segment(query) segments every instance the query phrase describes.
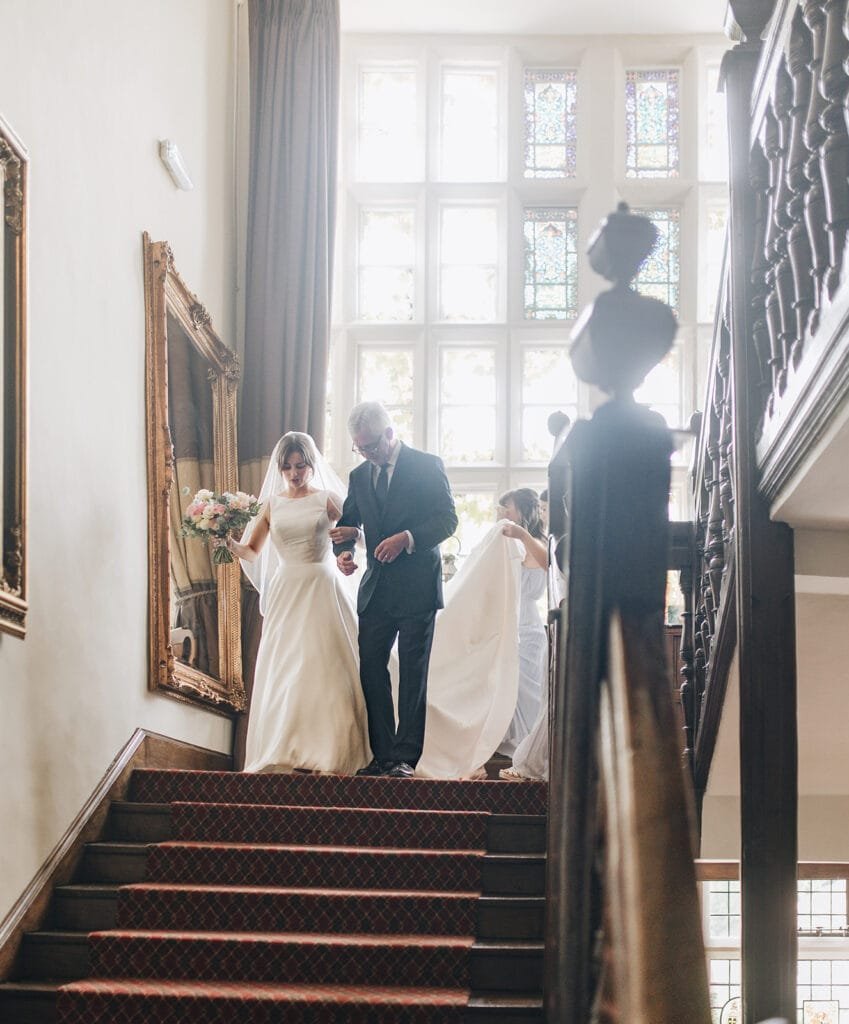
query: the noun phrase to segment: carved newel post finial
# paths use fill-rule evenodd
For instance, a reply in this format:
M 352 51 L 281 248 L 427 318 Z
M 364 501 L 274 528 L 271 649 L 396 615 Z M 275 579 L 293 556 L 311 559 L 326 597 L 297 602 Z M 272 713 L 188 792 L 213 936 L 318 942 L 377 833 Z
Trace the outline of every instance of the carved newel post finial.
M 607 217 L 589 241 L 588 254 L 592 268 L 613 284 L 612 288 L 600 294 L 578 319 L 572 334 L 571 360 L 577 376 L 583 381 L 597 386 L 616 399 L 629 400 L 646 375 L 670 351 L 678 325 L 671 308 L 660 300 L 639 294 L 629 285 L 657 241 L 658 230 L 647 218 L 630 213 L 628 205 L 621 201 L 616 210 Z

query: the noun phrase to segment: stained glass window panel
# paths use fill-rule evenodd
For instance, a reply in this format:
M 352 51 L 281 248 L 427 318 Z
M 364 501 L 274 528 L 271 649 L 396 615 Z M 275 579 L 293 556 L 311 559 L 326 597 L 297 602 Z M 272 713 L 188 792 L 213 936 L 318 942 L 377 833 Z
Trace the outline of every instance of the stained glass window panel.
M 524 306 L 526 319 L 573 319 L 577 313 L 577 209 L 565 207 L 561 208 L 526 208 L 524 213 L 525 271 Z
M 577 74 L 575 70 L 526 68 L 524 75 L 525 149 L 525 167 L 524 174 L 526 178 L 563 178 L 574 177 L 576 173 L 577 97 Z
M 400 181 L 421 180 L 423 164 L 417 120 L 417 76 L 415 66 L 361 67 L 359 78 L 357 141 L 357 176 L 361 181 Z
M 551 413 L 560 410 L 568 414 L 574 423 L 577 417 L 578 383 L 571 366 L 566 347 L 562 346 L 523 346 L 521 358 L 522 411 L 521 460 L 531 462 L 548 462 L 551 457 L 553 440 L 548 430 L 548 418 Z
M 493 321 L 496 317 L 498 293 L 498 214 L 495 207 L 481 206 L 445 206 L 441 212 L 440 237 L 440 319 L 448 321 Z
M 496 68 L 464 67 L 445 67 L 442 74 L 441 87 L 441 118 L 439 178 L 448 181 L 485 181 L 497 179 L 499 170 L 498 140 L 499 136 L 498 75 Z
M 358 354 L 357 401 L 377 401 L 382 403 L 390 414 L 397 433 L 403 438 L 411 441 L 413 422 L 413 381 L 414 363 L 412 350 L 399 346 L 377 348 L 362 346 Z
M 651 178 L 674 177 L 680 173 L 679 162 L 679 70 L 630 70 L 626 72 L 625 99 L 626 129 L 626 177 Z
M 381 208 L 360 209 L 358 260 L 358 319 L 369 321 L 408 321 L 413 318 L 414 308 L 415 216 L 412 208 Z
M 797 1008 L 800 1020 L 808 1024 L 849 1024 L 849 959 L 812 959 L 806 958 L 798 960 Z
M 495 353 L 492 347 L 455 348 L 446 346 L 440 350 L 439 373 L 440 406 L 439 411 L 439 453 L 447 463 L 455 465 L 492 462 L 495 458 L 496 422 L 496 394 Z
M 635 280 L 636 289 L 644 294 L 656 297 L 671 306 L 677 318 L 679 314 L 680 290 L 680 211 L 676 208 L 658 208 L 654 209 L 635 209 L 633 212 L 649 218 L 658 230 L 658 238 L 654 247 L 643 263 Z

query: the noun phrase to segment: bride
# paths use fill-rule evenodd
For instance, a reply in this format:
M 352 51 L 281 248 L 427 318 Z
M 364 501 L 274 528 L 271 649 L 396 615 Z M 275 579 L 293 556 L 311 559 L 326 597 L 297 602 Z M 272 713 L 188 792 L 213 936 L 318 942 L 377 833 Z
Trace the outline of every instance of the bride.
M 249 772 L 307 770 L 351 774 L 370 761 L 365 706 L 358 674 L 356 620 L 331 551 L 328 531 L 342 513 L 341 483 L 319 455 L 310 435 L 291 431 L 279 439 L 259 498 L 265 503 L 262 514 L 246 530 L 241 543 L 231 540 L 229 544 L 260 593 L 260 609 L 264 618 L 247 732 L 245 770 Z
M 356 619 L 350 580 L 340 575 L 330 552 L 329 531 L 341 513 L 345 488 L 307 434 L 290 431 L 276 445 L 260 495 L 265 510 L 231 546 L 260 595 L 260 609 L 264 617 L 248 725 L 245 772 L 308 770 L 351 774 L 370 761 L 365 706 L 359 679 Z M 457 779 L 472 775 L 495 751 L 512 720 L 517 700 L 520 573 L 524 548 L 504 534 L 501 522 L 492 527 L 445 590 L 445 608 L 437 615 L 428 679 L 425 741 L 416 776 Z M 397 664 L 389 666 L 397 687 Z

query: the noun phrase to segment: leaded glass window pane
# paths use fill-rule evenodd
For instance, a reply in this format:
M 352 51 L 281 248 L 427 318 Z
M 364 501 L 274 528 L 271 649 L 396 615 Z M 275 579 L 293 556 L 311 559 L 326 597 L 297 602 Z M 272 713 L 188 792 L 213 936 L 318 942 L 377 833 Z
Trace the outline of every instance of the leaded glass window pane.
M 399 346 L 381 348 L 362 346 L 358 353 L 357 401 L 377 401 L 382 403 L 390 414 L 397 433 L 403 438 L 411 439 L 413 435 L 413 383 L 414 361 L 412 349 Z
M 726 1024 L 727 1016 L 723 1018 L 723 1012 L 730 1000 L 740 998 L 740 981 L 741 975 L 739 959 L 723 958 L 711 958 L 708 962 L 709 992 L 711 1013 L 714 1024 Z
M 461 464 L 494 462 L 495 457 L 496 425 L 496 396 L 495 351 L 493 347 L 461 347 L 445 346 L 440 350 L 439 371 L 439 452 L 446 462 L 457 465 Z
M 718 298 L 723 255 L 725 243 L 727 219 L 727 204 L 723 202 L 712 202 L 706 209 L 705 235 L 706 257 L 705 280 L 699 284 L 703 312 L 702 319 L 708 321 L 712 320 Z
M 408 181 L 421 179 L 423 164 L 417 120 L 417 77 L 415 66 L 403 66 L 367 67 L 360 68 L 359 81 L 357 139 L 357 176 L 362 181 Z
M 577 209 L 567 207 L 549 208 L 526 208 L 524 214 L 525 272 L 524 306 L 526 319 L 573 319 L 577 314 Z
M 499 136 L 498 75 L 496 68 L 476 67 L 445 67 L 442 72 L 441 93 L 440 160 L 439 179 L 450 181 L 484 181 L 497 179 L 499 168 L 498 140 Z
M 440 319 L 448 321 L 491 321 L 495 319 L 497 307 L 498 214 L 495 206 L 444 206 L 441 212 L 440 239 Z
M 797 1008 L 800 1020 L 807 1024 L 849 1024 L 849 959 L 812 959 L 806 958 L 798 960 Z
M 630 70 L 626 72 L 625 106 L 626 120 L 626 176 L 642 178 L 676 177 L 680 173 L 679 162 L 679 70 Z
M 459 541 L 460 549 L 457 553 L 457 560 L 459 565 L 483 538 L 495 521 L 496 495 L 490 491 L 454 490 L 455 509 L 458 517 L 458 526 L 455 534 Z M 456 545 L 446 541 L 444 549 L 454 554 Z
M 409 321 L 413 319 L 414 304 L 415 214 L 412 208 L 392 208 L 381 207 L 360 209 L 358 256 L 358 319 L 369 321 Z
M 521 461 L 547 463 L 551 457 L 553 440 L 548 430 L 547 420 L 550 413 L 560 410 L 568 414 L 573 422 L 577 419 L 578 383 L 571 365 L 566 347 L 562 345 L 545 346 L 523 346 L 521 352 L 522 408 Z
M 681 428 L 684 418 L 682 405 L 681 352 L 679 346 L 674 346 L 661 362 L 652 368 L 639 388 L 634 391 L 635 401 L 649 406 L 662 415 L 670 428 Z
M 657 208 L 655 209 L 635 209 L 633 212 L 649 218 L 655 225 L 658 230 L 658 238 L 654 247 L 642 264 L 635 281 L 636 288 L 641 293 L 655 297 L 670 305 L 677 318 L 679 314 L 680 290 L 680 211 L 676 208 Z
M 728 153 L 726 103 L 725 93 L 719 89 L 720 65 L 710 65 L 706 70 L 706 101 L 702 179 L 727 181 L 728 175 Z
M 814 880 L 798 880 L 797 927 L 802 932 L 815 933 L 819 930 L 834 933 L 847 929 L 847 888 L 846 879 L 818 879 Z
M 740 900 L 740 881 L 714 881 L 707 884 L 708 894 L 708 930 L 710 939 L 715 940 L 730 939 L 739 940 L 741 919 Z
M 524 174 L 526 178 L 553 178 L 574 177 L 576 173 L 577 93 L 577 74 L 575 70 L 526 68 L 524 74 L 525 146 L 525 167 Z

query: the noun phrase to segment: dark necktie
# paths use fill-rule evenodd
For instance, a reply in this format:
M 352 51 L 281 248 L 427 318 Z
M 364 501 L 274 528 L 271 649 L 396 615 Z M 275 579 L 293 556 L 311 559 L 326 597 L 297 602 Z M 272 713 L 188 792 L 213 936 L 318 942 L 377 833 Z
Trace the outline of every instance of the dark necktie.
M 389 483 L 388 464 L 383 464 L 380 469 L 375 486 L 375 495 L 379 509 L 383 511 L 386 501 Z

